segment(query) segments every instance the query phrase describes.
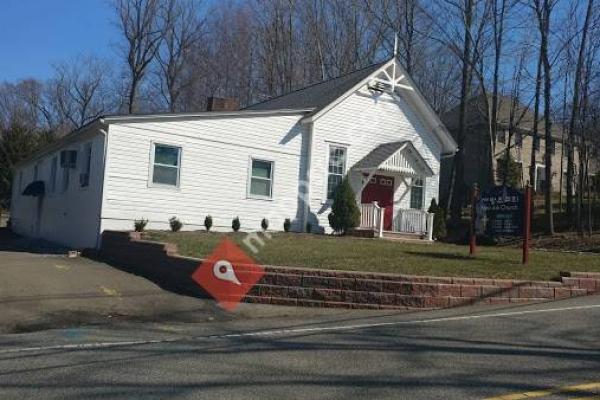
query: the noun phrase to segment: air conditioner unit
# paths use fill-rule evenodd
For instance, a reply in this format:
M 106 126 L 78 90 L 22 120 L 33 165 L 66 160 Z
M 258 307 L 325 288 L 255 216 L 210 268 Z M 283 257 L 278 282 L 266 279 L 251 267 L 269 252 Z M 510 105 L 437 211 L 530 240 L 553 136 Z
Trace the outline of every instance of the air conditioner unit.
M 73 150 L 63 150 L 60 154 L 60 166 L 63 168 L 67 168 L 74 169 L 76 168 L 77 160 L 77 151 Z
M 81 187 L 85 187 L 89 185 L 89 177 L 90 179 L 89 173 L 81 173 L 79 177 L 79 182 Z

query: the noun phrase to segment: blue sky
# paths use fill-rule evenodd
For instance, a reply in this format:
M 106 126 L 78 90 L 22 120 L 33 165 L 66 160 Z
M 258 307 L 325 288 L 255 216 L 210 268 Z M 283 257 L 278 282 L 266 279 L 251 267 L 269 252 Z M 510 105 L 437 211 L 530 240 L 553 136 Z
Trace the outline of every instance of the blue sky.
M 105 57 L 115 53 L 115 48 L 118 38 L 114 23 L 114 17 L 109 0 L 1 0 L 0 13 L 0 81 L 14 81 L 26 78 L 46 79 L 52 75 L 52 64 L 71 60 L 81 55 L 94 55 Z

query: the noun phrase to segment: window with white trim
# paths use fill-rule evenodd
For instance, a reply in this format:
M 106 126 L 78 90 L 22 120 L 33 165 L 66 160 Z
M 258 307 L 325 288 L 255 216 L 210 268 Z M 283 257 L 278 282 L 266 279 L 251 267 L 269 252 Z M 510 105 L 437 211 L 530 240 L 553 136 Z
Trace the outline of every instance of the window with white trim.
M 346 168 L 347 147 L 330 145 L 329 150 L 328 168 L 327 187 L 327 199 L 333 199 L 335 191 L 343 179 Z
M 152 175 L 151 182 L 156 185 L 172 186 L 177 187 L 179 186 L 180 171 L 181 151 L 180 147 L 158 144 L 154 144 L 152 156 Z
M 252 159 L 251 162 L 250 181 L 249 188 L 249 195 L 253 197 L 272 198 L 273 178 L 274 163 L 271 161 L 256 159 Z
M 417 209 L 421 210 L 423 207 L 424 182 L 422 178 L 412 178 L 411 186 L 410 205 L 410 209 Z

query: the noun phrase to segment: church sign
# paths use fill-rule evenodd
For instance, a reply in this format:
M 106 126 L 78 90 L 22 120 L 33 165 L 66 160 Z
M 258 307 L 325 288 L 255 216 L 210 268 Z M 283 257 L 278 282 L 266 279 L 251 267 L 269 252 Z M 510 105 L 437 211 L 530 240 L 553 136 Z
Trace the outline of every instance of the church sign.
M 475 227 L 478 234 L 485 234 L 493 237 L 504 236 L 521 236 L 523 233 L 523 213 L 524 197 L 522 192 L 509 186 L 502 185 L 492 187 L 481 193 L 476 206 L 476 216 Z

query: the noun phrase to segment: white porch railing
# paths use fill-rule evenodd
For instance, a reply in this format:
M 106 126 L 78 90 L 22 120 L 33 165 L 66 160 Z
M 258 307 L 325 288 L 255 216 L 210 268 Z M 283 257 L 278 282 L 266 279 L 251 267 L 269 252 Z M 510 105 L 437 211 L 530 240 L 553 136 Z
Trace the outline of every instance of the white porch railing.
M 379 207 L 377 202 L 372 202 L 374 203 L 361 204 L 361 220 L 360 227 L 367 229 L 372 229 L 376 232 L 379 237 L 382 237 L 383 227 L 383 218 L 384 216 L 383 209 Z
M 434 214 L 422 210 L 406 209 L 396 209 L 392 223 L 392 231 L 402 233 L 413 233 L 426 235 L 428 240 L 432 241 L 433 229 L 433 220 Z M 377 202 L 365 204 L 360 204 L 361 214 L 361 221 L 360 228 L 367 229 L 373 229 L 376 233 L 378 237 L 383 237 L 384 213 L 384 209 L 378 206 Z
M 393 230 L 397 232 L 416 233 L 421 234 L 427 232 L 427 212 L 421 210 L 407 209 L 398 209 L 394 215 L 393 224 Z

